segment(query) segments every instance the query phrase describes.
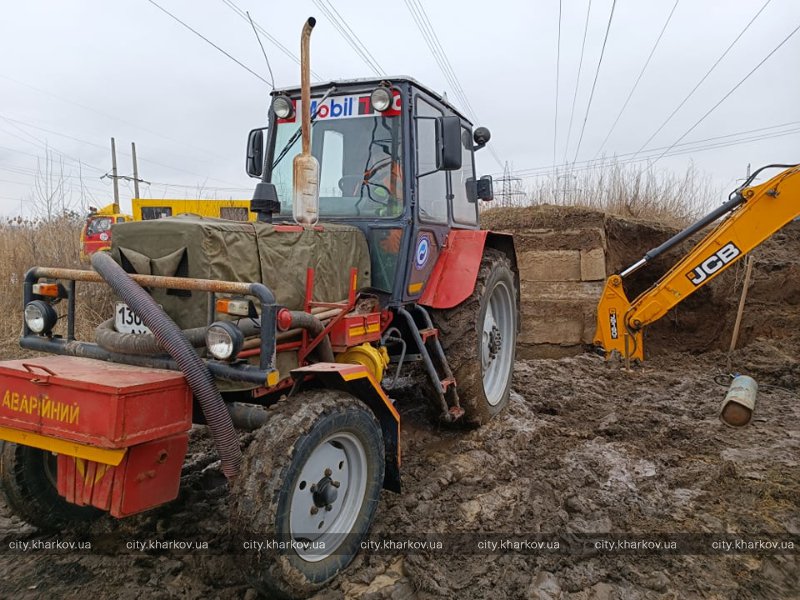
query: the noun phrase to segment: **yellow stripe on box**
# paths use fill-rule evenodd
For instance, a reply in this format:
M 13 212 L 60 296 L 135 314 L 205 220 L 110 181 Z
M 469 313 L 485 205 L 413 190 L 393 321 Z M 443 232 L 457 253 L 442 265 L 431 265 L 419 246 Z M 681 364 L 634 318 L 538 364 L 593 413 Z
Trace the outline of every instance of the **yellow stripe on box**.
M 113 466 L 118 466 L 121 462 L 127 449 L 108 449 L 91 446 L 71 441 L 54 438 L 30 432 L 0 426 L 0 440 L 11 442 L 44 450 L 85 459 L 96 462 Z
M 374 333 L 380 331 L 380 327 L 379 323 L 368 324 L 367 328 L 361 325 L 350 326 L 349 331 L 350 336 L 362 336 L 368 333 Z

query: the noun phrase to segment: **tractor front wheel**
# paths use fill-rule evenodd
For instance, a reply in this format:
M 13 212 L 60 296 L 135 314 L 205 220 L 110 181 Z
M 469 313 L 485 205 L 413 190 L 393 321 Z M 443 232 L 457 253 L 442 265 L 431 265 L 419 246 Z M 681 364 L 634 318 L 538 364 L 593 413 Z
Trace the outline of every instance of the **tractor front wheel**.
M 249 539 L 275 542 L 269 547 L 263 546 L 259 552 L 246 555 L 247 566 L 255 585 L 267 594 L 285 597 L 306 597 L 330 580 L 353 560 L 371 524 L 383 485 L 385 458 L 381 429 L 373 413 L 360 401 L 344 392 L 331 390 L 313 390 L 290 398 L 271 411 L 270 419 L 257 433 L 247 449 L 241 473 L 235 484 L 232 514 L 234 532 Z
M 27 522 L 41 529 L 58 529 L 70 523 L 93 520 L 101 515 L 102 511 L 90 506 L 79 506 L 68 502 L 58 492 L 56 486 L 57 463 L 55 454 L 35 448 L 8 442 L 0 442 L 0 487 L 6 503 L 12 512 Z
M 515 354 L 518 317 L 515 278 L 508 255 L 498 250 L 487 248 L 482 259 L 474 291 L 471 296 L 459 305 L 451 309 L 431 311 L 431 316 L 440 333 L 440 339 L 446 356 L 455 376 L 461 405 L 465 411 L 464 420 L 480 426 L 502 411 L 509 399 Z

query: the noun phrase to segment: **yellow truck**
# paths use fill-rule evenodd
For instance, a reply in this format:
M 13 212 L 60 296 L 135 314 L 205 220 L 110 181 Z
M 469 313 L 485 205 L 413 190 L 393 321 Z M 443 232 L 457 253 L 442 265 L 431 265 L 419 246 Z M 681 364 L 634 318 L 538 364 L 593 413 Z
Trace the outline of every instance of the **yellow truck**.
M 158 219 L 183 214 L 191 214 L 237 221 L 255 221 L 256 214 L 249 211 L 250 200 L 160 199 L 132 199 L 132 215 L 123 214 L 119 204 L 113 203 L 98 209 L 91 208 L 81 232 L 81 251 L 83 256 L 88 256 L 98 251 L 108 250 L 111 246 L 111 228 L 113 224 L 133 220 L 137 221 Z

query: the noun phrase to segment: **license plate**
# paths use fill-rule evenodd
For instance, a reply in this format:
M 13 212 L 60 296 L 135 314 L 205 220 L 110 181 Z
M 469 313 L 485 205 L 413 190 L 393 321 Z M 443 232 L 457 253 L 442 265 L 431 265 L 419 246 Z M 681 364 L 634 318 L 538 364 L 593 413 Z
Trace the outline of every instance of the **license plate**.
M 143 322 L 139 316 L 124 302 L 117 302 L 115 308 L 115 329 L 119 332 L 133 334 L 143 334 L 150 333 L 149 329 Z

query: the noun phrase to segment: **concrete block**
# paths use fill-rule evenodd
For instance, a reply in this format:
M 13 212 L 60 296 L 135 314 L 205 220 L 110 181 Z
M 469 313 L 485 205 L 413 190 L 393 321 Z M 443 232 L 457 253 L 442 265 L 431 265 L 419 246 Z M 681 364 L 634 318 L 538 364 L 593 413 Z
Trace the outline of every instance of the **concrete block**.
M 516 353 L 517 359 L 557 359 L 582 354 L 585 350 L 583 345 L 568 345 L 546 344 L 519 344 Z
M 581 250 L 580 255 L 580 260 L 581 280 L 586 281 L 603 281 L 606 277 L 605 252 L 601 247 L 588 250 Z
M 544 300 L 556 301 L 564 303 L 595 306 L 599 300 L 604 286 L 604 281 L 523 281 L 521 283 L 521 299 L 523 304 Z
M 521 281 L 581 281 L 581 260 L 580 251 L 574 250 L 559 250 L 557 251 L 529 251 L 521 253 L 518 258 L 518 263 Z
M 582 340 L 583 344 L 592 344 L 594 339 L 594 335 L 596 331 L 597 322 L 596 317 L 596 305 L 594 306 L 588 307 L 584 315 L 584 326 Z
M 519 337 L 519 342 L 525 344 L 540 344 L 544 343 L 561 345 L 578 344 L 582 342 L 584 323 L 582 318 L 571 318 L 558 315 L 550 314 L 535 318 L 526 319 Z
M 590 228 L 574 229 L 553 228 L 547 229 L 527 229 L 514 233 L 515 243 L 518 251 L 541 250 L 590 250 L 594 248 L 605 248 L 606 242 L 604 229 L 600 228 L 588 227 Z

